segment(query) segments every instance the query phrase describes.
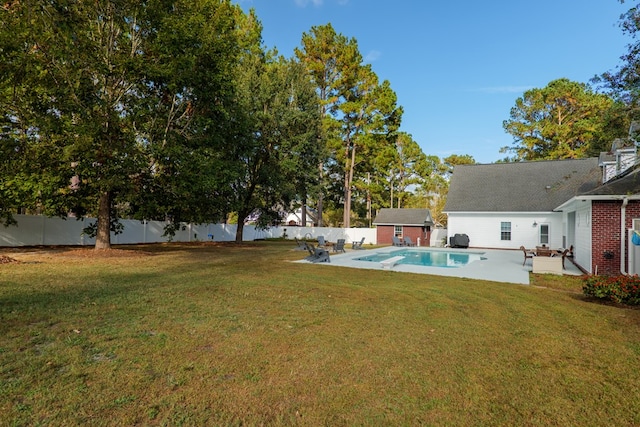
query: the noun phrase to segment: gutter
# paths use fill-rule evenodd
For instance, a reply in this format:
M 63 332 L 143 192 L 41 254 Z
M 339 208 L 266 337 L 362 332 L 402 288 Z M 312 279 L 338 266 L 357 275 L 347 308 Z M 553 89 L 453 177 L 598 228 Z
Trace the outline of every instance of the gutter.
M 625 196 L 623 199 L 621 209 L 621 228 L 620 235 L 621 239 L 620 244 L 620 270 L 621 274 L 625 275 L 629 274 L 626 271 L 625 266 L 626 252 L 625 254 L 626 246 L 626 238 L 627 240 L 626 231 L 626 207 L 629 201 L 629 198 Z
M 587 195 L 575 196 L 570 199 L 554 209 L 553 212 L 560 212 L 565 210 L 572 204 L 576 202 L 583 201 L 595 201 L 626 200 L 624 199 L 633 200 L 640 200 L 640 194 L 636 195 L 625 196 L 619 195 Z

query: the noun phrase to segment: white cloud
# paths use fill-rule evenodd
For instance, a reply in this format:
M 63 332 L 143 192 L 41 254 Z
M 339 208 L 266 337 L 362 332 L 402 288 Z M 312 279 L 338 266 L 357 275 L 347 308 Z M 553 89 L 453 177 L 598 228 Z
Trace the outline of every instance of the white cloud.
M 364 59 L 364 62 L 370 63 L 375 61 L 381 57 L 382 55 L 381 51 L 373 50 L 368 52 Z

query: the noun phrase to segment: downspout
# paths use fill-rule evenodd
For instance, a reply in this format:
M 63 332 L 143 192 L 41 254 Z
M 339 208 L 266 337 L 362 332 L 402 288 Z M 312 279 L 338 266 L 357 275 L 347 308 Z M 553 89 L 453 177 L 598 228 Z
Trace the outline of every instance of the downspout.
M 627 240 L 626 231 L 626 207 L 629 201 L 628 197 L 625 196 L 623 199 L 621 209 L 621 227 L 620 234 L 621 238 L 620 245 L 620 271 L 622 275 L 627 275 L 625 266 L 626 252 L 626 238 Z

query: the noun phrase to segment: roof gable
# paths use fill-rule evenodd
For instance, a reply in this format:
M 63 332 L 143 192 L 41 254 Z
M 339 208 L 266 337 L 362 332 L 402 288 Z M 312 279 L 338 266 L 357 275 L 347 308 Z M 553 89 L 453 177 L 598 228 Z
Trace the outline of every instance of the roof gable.
M 592 190 L 600 184 L 601 174 L 597 158 L 488 164 L 460 165 L 454 167 L 444 212 L 548 212 L 575 196 Z

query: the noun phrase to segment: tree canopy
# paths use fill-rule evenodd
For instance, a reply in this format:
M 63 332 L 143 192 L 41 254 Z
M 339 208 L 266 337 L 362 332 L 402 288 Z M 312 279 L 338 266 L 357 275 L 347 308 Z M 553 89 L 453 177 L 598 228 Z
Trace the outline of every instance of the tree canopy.
M 323 206 L 330 206 L 333 225 L 351 226 L 352 220 L 361 225 L 380 207 L 412 205 L 415 194 L 433 194 L 446 188 L 446 168 L 437 156 L 427 156 L 409 134 L 401 130 L 402 109 L 389 81 L 380 81 L 372 66 L 364 63 L 355 39 L 336 33 L 331 24 L 311 28 L 289 60 L 262 46 L 262 26 L 252 10 L 247 14 L 229 0 L 161 0 L 140 3 L 133 0 L 60 3 L 28 0 L 6 3 L 0 10 L 0 220 L 5 224 L 15 223 L 13 214 L 25 210 L 63 217 L 98 218 L 84 229 L 96 238 L 96 249 L 110 248 L 112 232 L 120 232 L 119 218 L 166 220 L 165 232 L 170 235 L 185 223 L 225 221 L 232 216 L 238 218 L 237 241 L 242 239 L 242 225 L 251 220 L 261 227 L 279 222 L 281 213 L 314 200 L 318 208 L 318 225 L 323 225 Z
M 503 152 L 512 151 L 517 160 L 558 159 L 587 157 L 593 146 L 600 146 L 610 137 L 605 131 L 606 122 L 603 118 L 614 105 L 614 100 L 605 94 L 595 93 L 587 84 L 574 82 L 567 79 L 560 79 L 550 82 L 545 88 L 527 90 L 524 95 L 516 100 L 516 105 L 511 110 L 510 119 L 503 122 L 504 130 L 515 138 L 512 146 L 502 148 Z
M 185 212 L 204 213 L 200 208 L 208 193 L 195 178 L 210 164 L 209 159 L 226 130 L 220 128 L 233 100 L 233 87 L 227 77 L 241 46 L 235 28 L 239 9 L 228 2 L 212 0 L 141 3 L 127 0 L 116 3 L 110 1 L 65 3 L 48 3 L 26 0 L 2 8 L 2 43 L 11 46 L 0 50 L 5 67 L 0 75 L 0 100 L 7 139 L 14 144 L 13 154 L 21 159 L 20 181 L 10 183 L 23 189 L 45 213 L 63 216 L 69 211 L 81 216 L 90 213 L 97 215 L 97 222 L 91 230 L 96 233 L 96 249 L 110 248 L 110 236 L 120 215 L 135 215 L 131 208 L 164 216 L 171 221 L 186 219 Z M 13 42 L 7 38 L 8 32 L 19 35 Z M 212 217 L 210 206 L 206 205 L 206 216 Z M 176 198 L 180 198 L 181 211 L 177 210 Z

